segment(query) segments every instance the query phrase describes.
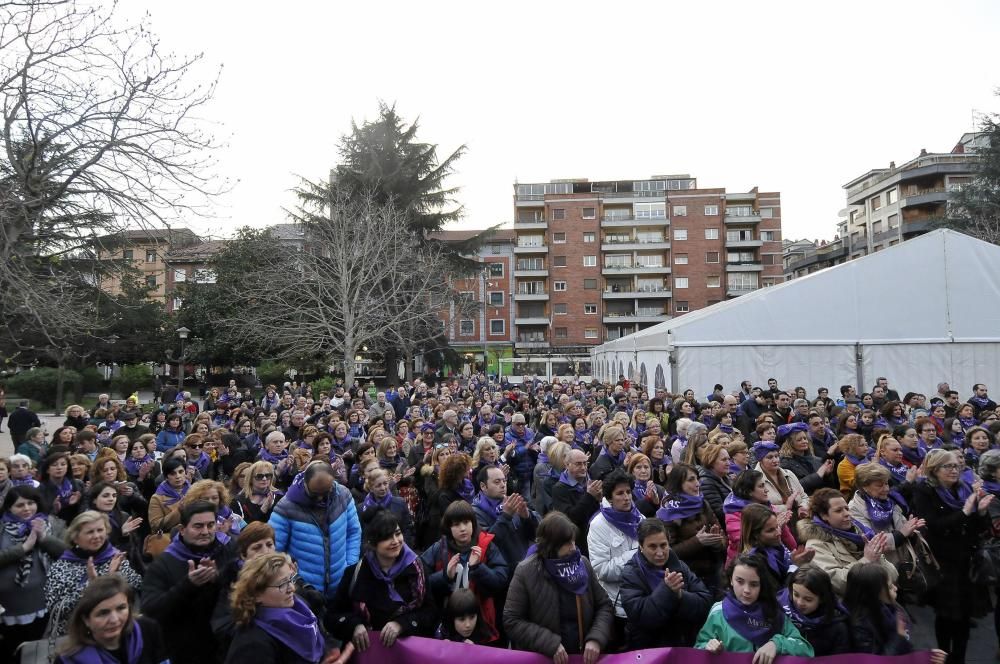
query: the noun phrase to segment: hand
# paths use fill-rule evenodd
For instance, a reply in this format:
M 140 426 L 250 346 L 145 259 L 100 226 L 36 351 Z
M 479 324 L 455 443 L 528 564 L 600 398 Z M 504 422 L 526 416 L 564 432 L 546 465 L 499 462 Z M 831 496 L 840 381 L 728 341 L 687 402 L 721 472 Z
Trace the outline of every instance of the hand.
M 271 491 L 261 505 L 262 511 L 266 513 L 270 511 L 273 506 L 275 499 L 275 494 Z
M 381 642 L 385 647 L 389 647 L 393 646 L 401 631 L 401 626 L 396 621 L 390 621 L 384 625 L 381 631 Z
M 351 642 L 359 652 L 364 652 L 369 646 L 369 636 L 367 628 L 364 624 L 359 624 L 355 629 L 352 636 Z
M 947 656 L 947 652 L 939 649 L 932 649 L 930 652 L 930 664 L 945 664 Z
M 140 517 L 134 517 L 127 520 L 122 526 L 121 530 L 123 535 L 127 535 L 139 528 L 143 522 L 143 519 Z
M 593 639 L 586 642 L 583 653 L 583 660 L 584 664 L 595 664 L 601 653 L 601 648 L 599 643 Z
M 786 507 L 789 511 L 793 509 L 796 503 L 802 494 L 802 490 L 793 491 L 785 502 Z
M 513 493 L 512 495 L 505 497 L 502 503 L 502 511 L 509 516 L 515 515 L 517 511 L 517 498 L 520 497 Z
M 22 544 L 22 547 L 25 553 L 32 551 L 40 535 L 33 526 L 31 530 Z M 34 526 L 34 521 L 32 525 Z
M 415 466 L 410 468 L 407 468 L 403 473 L 403 477 L 406 478 L 413 476 L 416 470 Z
M 446 570 L 446 574 L 448 578 L 453 580 L 457 573 L 457 569 L 460 564 L 460 557 L 457 553 L 451 557 L 448 563 Z
M 710 639 L 706 644 L 704 649 L 710 653 L 717 654 L 723 652 L 723 645 L 721 641 L 717 639 Z
M 805 519 L 809 517 L 810 513 L 810 509 L 809 509 L 808 505 L 803 505 L 798 507 L 797 511 L 799 518 Z
M 683 575 L 679 572 L 675 572 L 668 569 L 664 574 L 664 582 L 666 586 L 680 597 L 685 585 Z
M 553 657 L 554 664 L 568 664 L 568 655 L 564 647 L 560 643 L 560 645 Z
M 108 574 L 111 575 L 116 573 L 120 570 L 121 566 L 125 559 L 126 555 L 124 551 L 120 551 L 114 554 L 110 562 L 109 567 Z
M 833 460 L 828 458 L 821 465 L 816 472 L 819 477 L 824 477 L 833 470 Z
M 470 548 L 469 565 L 471 567 L 480 563 L 482 556 L 482 549 L 478 546 L 474 546 Z
M 73 491 L 70 495 L 67 501 L 69 505 L 75 505 L 80 501 L 81 497 L 81 492 L 77 491 Z
M 86 564 L 86 574 L 88 581 L 92 581 L 98 578 L 98 573 L 97 573 L 93 558 L 89 557 Z
M 35 534 L 38 539 L 42 538 L 45 534 L 46 522 L 44 519 L 35 519 L 31 521 L 31 532 Z
M 776 515 L 776 521 L 777 519 L 779 529 L 785 527 L 791 519 L 793 513 L 789 510 L 786 510 Z
M 648 480 L 644 496 L 647 501 L 656 506 L 660 505 L 660 499 L 653 480 Z
M 978 512 L 981 514 L 985 514 L 989 506 L 993 501 L 995 497 L 993 494 L 988 494 L 979 500 L 978 507 Z
M 922 519 L 915 517 L 911 517 L 900 527 L 899 532 L 905 537 L 910 537 L 914 531 L 924 527 L 925 523 L 924 519 Z
M 811 561 L 815 555 L 815 551 L 800 544 L 791 554 L 791 562 L 797 566 L 801 566 Z
M 896 613 L 896 628 L 897 632 L 901 637 L 908 638 L 908 623 L 904 612 L 899 608 Z
M 769 641 L 755 652 L 752 660 L 752 664 L 772 664 L 776 656 L 776 647 L 773 641 Z
M 591 496 L 600 501 L 603 495 L 602 488 L 602 482 L 599 480 L 595 480 L 588 483 L 587 487 L 587 491 Z
M 869 562 L 877 562 L 881 557 L 886 547 L 886 533 L 878 533 L 870 540 L 866 544 L 864 548 L 864 559 Z
M 518 506 L 517 513 L 520 517 L 524 518 L 528 518 L 530 514 L 527 502 L 520 494 L 511 494 L 518 497 Z
M 126 482 L 121 483 L 116 485 L 117 492 L 123 496 L 127 497 L 133 495 L 134 491 L 130 483 Z
M 214 561 L 206 558 L 201 560 L 196 567 L 194 560 L 188 561 L 188 580 L 193 584 L 197 586 L 201 586 L 214 581 L 217 576 L 217 570 Z
M 138 478 L 141 480 L 146 478 L 154 466 L 154 462 L 150 462 L 143 463 L 139 468 Z
M 975 488 L 966 500 L 963 506 L 962 511 L 966 516 L 970 516 L 976 509 L 976 503 L 979 499 L 978 492 Z
M 218 531 L 224 533 L 228 533 L 233 525 L 233 517 L 231 514 L 228 518 L 227 516 L 218 527 Z
M 907 471 L 905 478 L 906 482 L 910 483 L 915 482 L 919 472 L 919 466 L 911 466 Z
M 504 473 L 505 477 L 509 477 L 510 473 L 510 466 L 507 464 L 502 464 L 501 467 L 502 472 Z
M 699 543 L 706 547 L 715 546 L 721 542 L 721 534 L 709 532 L 704 525 L 697 533 L 695 536 Z

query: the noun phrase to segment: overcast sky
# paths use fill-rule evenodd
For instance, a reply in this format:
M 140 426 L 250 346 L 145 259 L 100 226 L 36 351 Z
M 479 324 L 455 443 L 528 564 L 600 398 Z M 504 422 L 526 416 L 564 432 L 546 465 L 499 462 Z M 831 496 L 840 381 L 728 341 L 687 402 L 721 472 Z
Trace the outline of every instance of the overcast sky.
M 281 222 L 297 175 L 322 179 L 336 161 L 336 143 L 352 121 L 375 117 L 378 98 L 393 102 L 404 118 L 421 118 L 420 139 L 438 144 L 443 155 L 464 143 L 469 149 L 452 180 L 468 213 L 459 227 L 484 227 L 512 220 L 512 183 L 546 181 L 556 178 L 639 179 L 654 174 L 691 173 L 701 186 L 745 191 L 754 186 L 782 192 L 785 238 L 831 238 L 844 200 L 843 184 L 870 169 L 911 160 L 922 149 L 947 152 L 973 124 L 973 111 L 1000 110 L 1000 60 L 997 49 L 1000 3 L 990 0 L 960 2 L 748 2 L 408 2 L 211 2 L 188 0 L 136 0 L 126 11 L 147 7 L 163 45 L 184 53 L 204 52 L 208 61 L 224 67 L 211 115 L 230 144 L 220 156 L 221 173 L 239 182 L 218 207 L 222 222 L 191 221 L 198 232 L 218 234 L 220 228 Z

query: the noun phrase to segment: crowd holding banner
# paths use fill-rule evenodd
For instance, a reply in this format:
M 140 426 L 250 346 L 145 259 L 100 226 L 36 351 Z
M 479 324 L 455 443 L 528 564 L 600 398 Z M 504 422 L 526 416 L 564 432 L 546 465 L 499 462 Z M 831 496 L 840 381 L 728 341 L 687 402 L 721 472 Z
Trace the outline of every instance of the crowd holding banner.
M 381 392 L 357 384 L 315 394 L 308 384 L 269 385 L 259 397 L 235 387 L 211 390 L 200 404 L 187 393 L 165 392 L 145 414 L 134 397 L 116 406 L 104 394 L 93 409 L 72 405 L 50 441 L 23 403 L 7 419 L 17 453 L 0 461 L 0 661 L 44 661 L 49 653 L 67 663 L 380 662 L 473 656 L 484 662 L 625 662 L 641 651 L 648 663 L 695 656 L 719 664 L 767 664 L 776 658 L 909 655 L 913 625 L 907 606 L 931 605 L 938 649 L 922 656 L 936 664 L 965 662 L 972 620 L 989 614 L 1000 569 L 1000 462 L 998 409 L 981 383 L 965 399 L 943 382 L 935 394 L 898 393 L 881 377 L 871 391 L 782 389 L 775 380 L 726 393 L 721 384 L 705 397 L 630 384 L 525 379 L 518 386 L 477 375 L 462 381 L 410 383 Z

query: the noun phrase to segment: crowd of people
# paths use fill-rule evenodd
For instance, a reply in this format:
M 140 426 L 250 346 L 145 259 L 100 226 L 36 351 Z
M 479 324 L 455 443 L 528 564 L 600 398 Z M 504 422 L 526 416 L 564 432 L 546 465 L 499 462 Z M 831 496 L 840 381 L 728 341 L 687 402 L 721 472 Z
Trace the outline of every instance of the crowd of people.
M 972 622 L 989 614 L 1000 561 L 992 558 L 1000 528 L 1000 412 L 981 383 L 965 399 L 943 382 L 934 395 L 896 393 L 882 377 L 870 391 L 781 389 L 775 380 L 726 393 L 722 384 L 702 398 L 628 383 L 537 380 L 498 384 L 481 375 L 433 385 L 418 381 L 381 392 L 355 385 L 317 394 L 307 385 L 269 386 L 256 398 L 248 391 L 212 389 L 199 404 L 188 392 L 143 410 L 134 397 L 119 405 L 103 395 L 92 409 L 72 404 L 52 437 L 22 414 L 10 414 L 17 453 L 0 461 L 0 661 L 13 661 L 19 644 L 54 643 L 62 663 L 345 662 L 377 640 L 390 649 L 400 637 L 419 636 L 540 653 L 562 664 L 575 653 L 591 664 L 603 654 L 666 646 L 755 654 L 755 664 L 770 664 L 776 655 L 901 654 L 912 652 L 910 604 L 929 604 L 935 612 L 936 664 L 964 662 Z

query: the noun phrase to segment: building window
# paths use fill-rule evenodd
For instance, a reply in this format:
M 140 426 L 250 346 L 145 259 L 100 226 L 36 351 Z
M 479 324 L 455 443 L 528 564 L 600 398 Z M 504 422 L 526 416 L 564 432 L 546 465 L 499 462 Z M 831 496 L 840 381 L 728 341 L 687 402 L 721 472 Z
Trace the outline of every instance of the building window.
M 553 305 L 553 313 L 556 315 L 564 315 L 568 313 L 568 305 L 565 303 L 557 303 Z
M 762 265 L 775 265 L 774 261 L 775 257 L 773 254 L 762 254 Z
M 597 290 L 597 279 L 584 279 L 584 289 L 591 290 Z
M 564 327 L 555 327 L 554 329 L 555 337 L 559 339 L 564 339 L 568 338 L 568 328 Z
M 174 311 L 179 310 L 182 306 L 183 302 L 182 298 L 178 297 L 174 297 L 172 302 L 173 306 L 172 307 Z
M 673 233 L 673 237 L 675 241 L 680 241 L 687 240 L 687 229 L 674 229 Z
M 553 234 L 553 243 L 566 243 L 566 232 L 557 232 Z
M 674 279 L 675 285 L 675 289 L 687 289 L 689 281 L 687 277 L 675 277 Z
M 567 263 L 566 260 L 566 256 L 553 256 L 553 267 L 566 267 Z
M 596 267 L 597 263 L 597 258 L 596 254 L 591 256 L 583 256 L 583 267 Z
M 145 256 L 145 262 L 150 263 L 156 262 L 157 258 L 156 251 L 151 249 L 147 249 Z
M 715 228 L 705 228 L 704 231 L 704 235 L 706 240 L 719 240 L 719 229 Z
M 675 264 L 680 265 L 684 265 L 688 264 L 688 254 L 675 254 L 674 259 Z
M 565 214 L 566 210 L 562 208 L 556 208 L 552 210 L 552 220 L 565 220 Z
M 686 216 L 687 214 L 686 205 L 674 205 L 673 208 L 673 216 Z
M 488 302 L 490 306 L 497 307 L 502 307 L 504 304 L 504 293 L 501 291 L 490 291 L 488 294 Z
M 899 214 L 894 214 L 889 216 L 887 220 L 888 222 L 888 227 L 891 229 L 897 228 L 899 225 Z
M 661 202 L 655 203 L 637 203 L 634 207 L 634 215 L 635 219 L 666 219 L 666 203 Z
M 595 242 L 596 238 L 595 233 L 583 233 L 583 243 L 591 243 Z
M 883 221 L 879 220 L 872 223 L 872 230 L 873 234 L 882 233 L 882 222 Z
M 471 320 L 461 320 L 459 327 L 459 336 L 473 336 L 474 332 L 474 322 Z
M 588 315 L 597 315 L 597 304 L 584 304 L 584 313 Z
M 553 286 L 553 290 L 558 292 L 567 290 L 567 282 L 563 281 L 554 281 Z
M 689 303 L 686 301 L 675 301 L 675 313 L 685 313 L 689 311 Z
M 892 189 L 886 192 L 886 201 L 887 205 L 890 205 L 896 203 L 898 199 L 898 194 L 896 189 Z
M 719 205 L 705 205 L 704 208 L 704 214 L 707 216 L 718 216 L 719 212 Z
M 596 219 L 596 208 L 592 207 L 584 207 L 582 210 L 582 219 Z
M 186 281 L 186 270 L 183 268 L 178 268 L 174 270 L 174 283 L 182 283 Z
M 145 283 L 148 288 L 156 288 L 157 284 L 156 275 L 150 275 L 145 277 Z
M 213 269 L 200 269 L 195 271 L 194 279 L 196 283 L 203 283 L 212 284 L 216 283 L 216 275 Z
M 763 241 L 777 241 L 777 231 L 760 231 L 760 239 Z
M 717 288 L 721 287 L 721 280 L 720 276 L 708 276 L 706 282 L 707 288 Z
M 496 336 L 497 335 L 503 335 L 505 332 L 505 319 L 490 319 L 490 335 Z
M 762 219 L 768 219 L 773 218 L 773 214 L 774 210 L 770 207 L 763 207 L 759 209 L 759 214 Z
M 594 339 L 598 338 L 598 332 L 596 328 L 586 328 L 585 330 L 584 337 L 587 339 Z
M 504 277 L 504 264 L 501 262 L 493 262 L 489 264 L 489 275 L 491 278 L 496 277 Z
M 720 252 L 712 251 L 714 252 L 707 252 L 705 262 L 708 263 L 720 263 Z
M 128 260 L 130 261 L 134 259 L 134 251 L 131 249 L 127 249 L 123 251 L 123 256 L 124 260 Z
M 881 196 L 876 194 L 870 201 L 871 206 L 872 210 L 877 210 L 881 208 L 882 204 Z

